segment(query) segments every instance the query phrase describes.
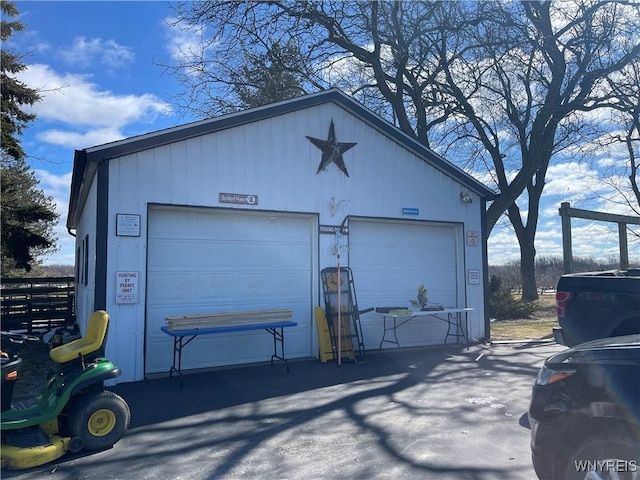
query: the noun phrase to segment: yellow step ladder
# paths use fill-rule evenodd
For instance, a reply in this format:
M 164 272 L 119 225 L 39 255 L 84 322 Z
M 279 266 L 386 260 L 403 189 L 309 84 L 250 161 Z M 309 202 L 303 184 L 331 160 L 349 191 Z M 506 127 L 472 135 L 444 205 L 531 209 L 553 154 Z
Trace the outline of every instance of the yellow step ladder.
M 318 337 L 319 350 L 320 360 L 322 364 L 334 358 L 331 340 L 326 317 L 324 310 L 320 306 L 316 306 L 314 310 L 315 312 L 316 325 Z
M 328 322 L 324 310 L 320 307 L 316 305 L 315 310 L 316 324 L 318 336 L 320 359 L 322 363 L 337 358 L 337 355 L 332 344 L 330 331 L 328 327 Z M 341 330 L 341 357 L 344 359 L 355 359 L 355 354 L 353 346 L 351 329 L 348 321 L 343 318 Z M 333 331 L 338 332 L 338 320 L 337 315 L 334 315 L 333 324 Z M 343 306 L 344 311 L 347 306 Z

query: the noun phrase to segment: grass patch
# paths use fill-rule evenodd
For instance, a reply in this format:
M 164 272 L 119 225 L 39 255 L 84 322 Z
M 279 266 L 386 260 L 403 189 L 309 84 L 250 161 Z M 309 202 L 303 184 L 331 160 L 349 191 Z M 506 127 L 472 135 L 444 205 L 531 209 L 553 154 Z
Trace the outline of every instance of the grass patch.
M 524 319 L 496 321 L 491 324 L 491 340 L 516 340 L 553 338 L 552 329 L 558 326 L 558 321 L 555 318 L 551 319 Z
M 539 299 L 536 303 L 536 308 L 532 315 L 528 318 L 509 320 L 496 320 L 492 322 L 490 326 L 491 340 L 516 340 L 553 338 L 552 329 L 558 325 L 555 308 L 555 295 L 541 295 Z

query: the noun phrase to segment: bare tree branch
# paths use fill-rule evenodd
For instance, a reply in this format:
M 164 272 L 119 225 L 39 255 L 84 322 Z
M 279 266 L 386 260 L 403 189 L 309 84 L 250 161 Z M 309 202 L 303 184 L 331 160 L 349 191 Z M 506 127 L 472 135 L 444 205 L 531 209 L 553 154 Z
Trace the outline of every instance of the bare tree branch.
M 199 53 L 168 67 L 191 92 L 185 94 L 183 106 L 212 114 L 233 105 L 229 82 L 246 52 L 263 53 L 276 43 L 297 45 L 302 55 L 296 64 L 281 67 L 296 75 L 304 92 L 339 86 L 423 144 L 456 159 L 472 173 L 488 175 L 495 180 L 499 196 L 489 205 L 486 217 L 489 232 L 506 211 L 513 224 L 521 247 L 525 298 L 537 297 L 533 272 L 524 271 L 534 266 L 534 241 L 545 174 L 553 156 L 570 146 L 595 135 L 596 127 L 584 113 L 619 106 L 626 91 L 609 88 L 640 55 L 640 3 L 629 0 L 576 0 L 572 2 L 446 2 L 424 1 L 402 2 L 355 2 L 290 0 L 265 2 L 220 2 L 206 1 L 183 4 L 177 8 L 179 23 L 203 33 Z M 524 192 L 528 195 L 528 218 L 522 218 L 516 202 Z M 632 184 L 637 190 L 637 155 L 632 155 Z

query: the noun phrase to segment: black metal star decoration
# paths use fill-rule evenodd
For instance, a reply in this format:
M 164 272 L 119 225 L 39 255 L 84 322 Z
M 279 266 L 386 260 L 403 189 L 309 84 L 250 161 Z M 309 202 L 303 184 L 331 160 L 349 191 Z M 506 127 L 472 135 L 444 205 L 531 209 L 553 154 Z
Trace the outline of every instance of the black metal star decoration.
M 321 171 L 325 170 L 330 163 L 335 163 L 338 168 L 349 178 L 349 175 L 342 155 L 348 150 L 358 143 L 342 143 L 336 142 L 334 124 L 332 119 L 330 126 L 329 133 L 327 140 L 324 140 L 306 136 L 310 141 L 322 151 L 322 156 L 320 164 L 316 173 L 317 174 Z

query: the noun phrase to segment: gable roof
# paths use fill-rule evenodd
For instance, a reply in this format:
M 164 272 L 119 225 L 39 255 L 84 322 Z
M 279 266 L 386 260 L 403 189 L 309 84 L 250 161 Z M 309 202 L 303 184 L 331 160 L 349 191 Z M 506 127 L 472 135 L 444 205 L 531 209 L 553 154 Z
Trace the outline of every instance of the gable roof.
M 335 88 L 316 93 L 210 119 L 194 122 L 84 149 L 75 151 L 67 224 L 68 229 L 76 228 L 80 206 L 84 204 L 93 177 L 99 164 L 110 159 L 208 134 L 295 111 L 331 102 L 340 106 L 364 122 L 395 141 L 438 170 L 457 181 L 484 199 L 492 199 L 497 194 L 483 184 L 459 168 L 365 107 L 357 101 L 340 90 Z

